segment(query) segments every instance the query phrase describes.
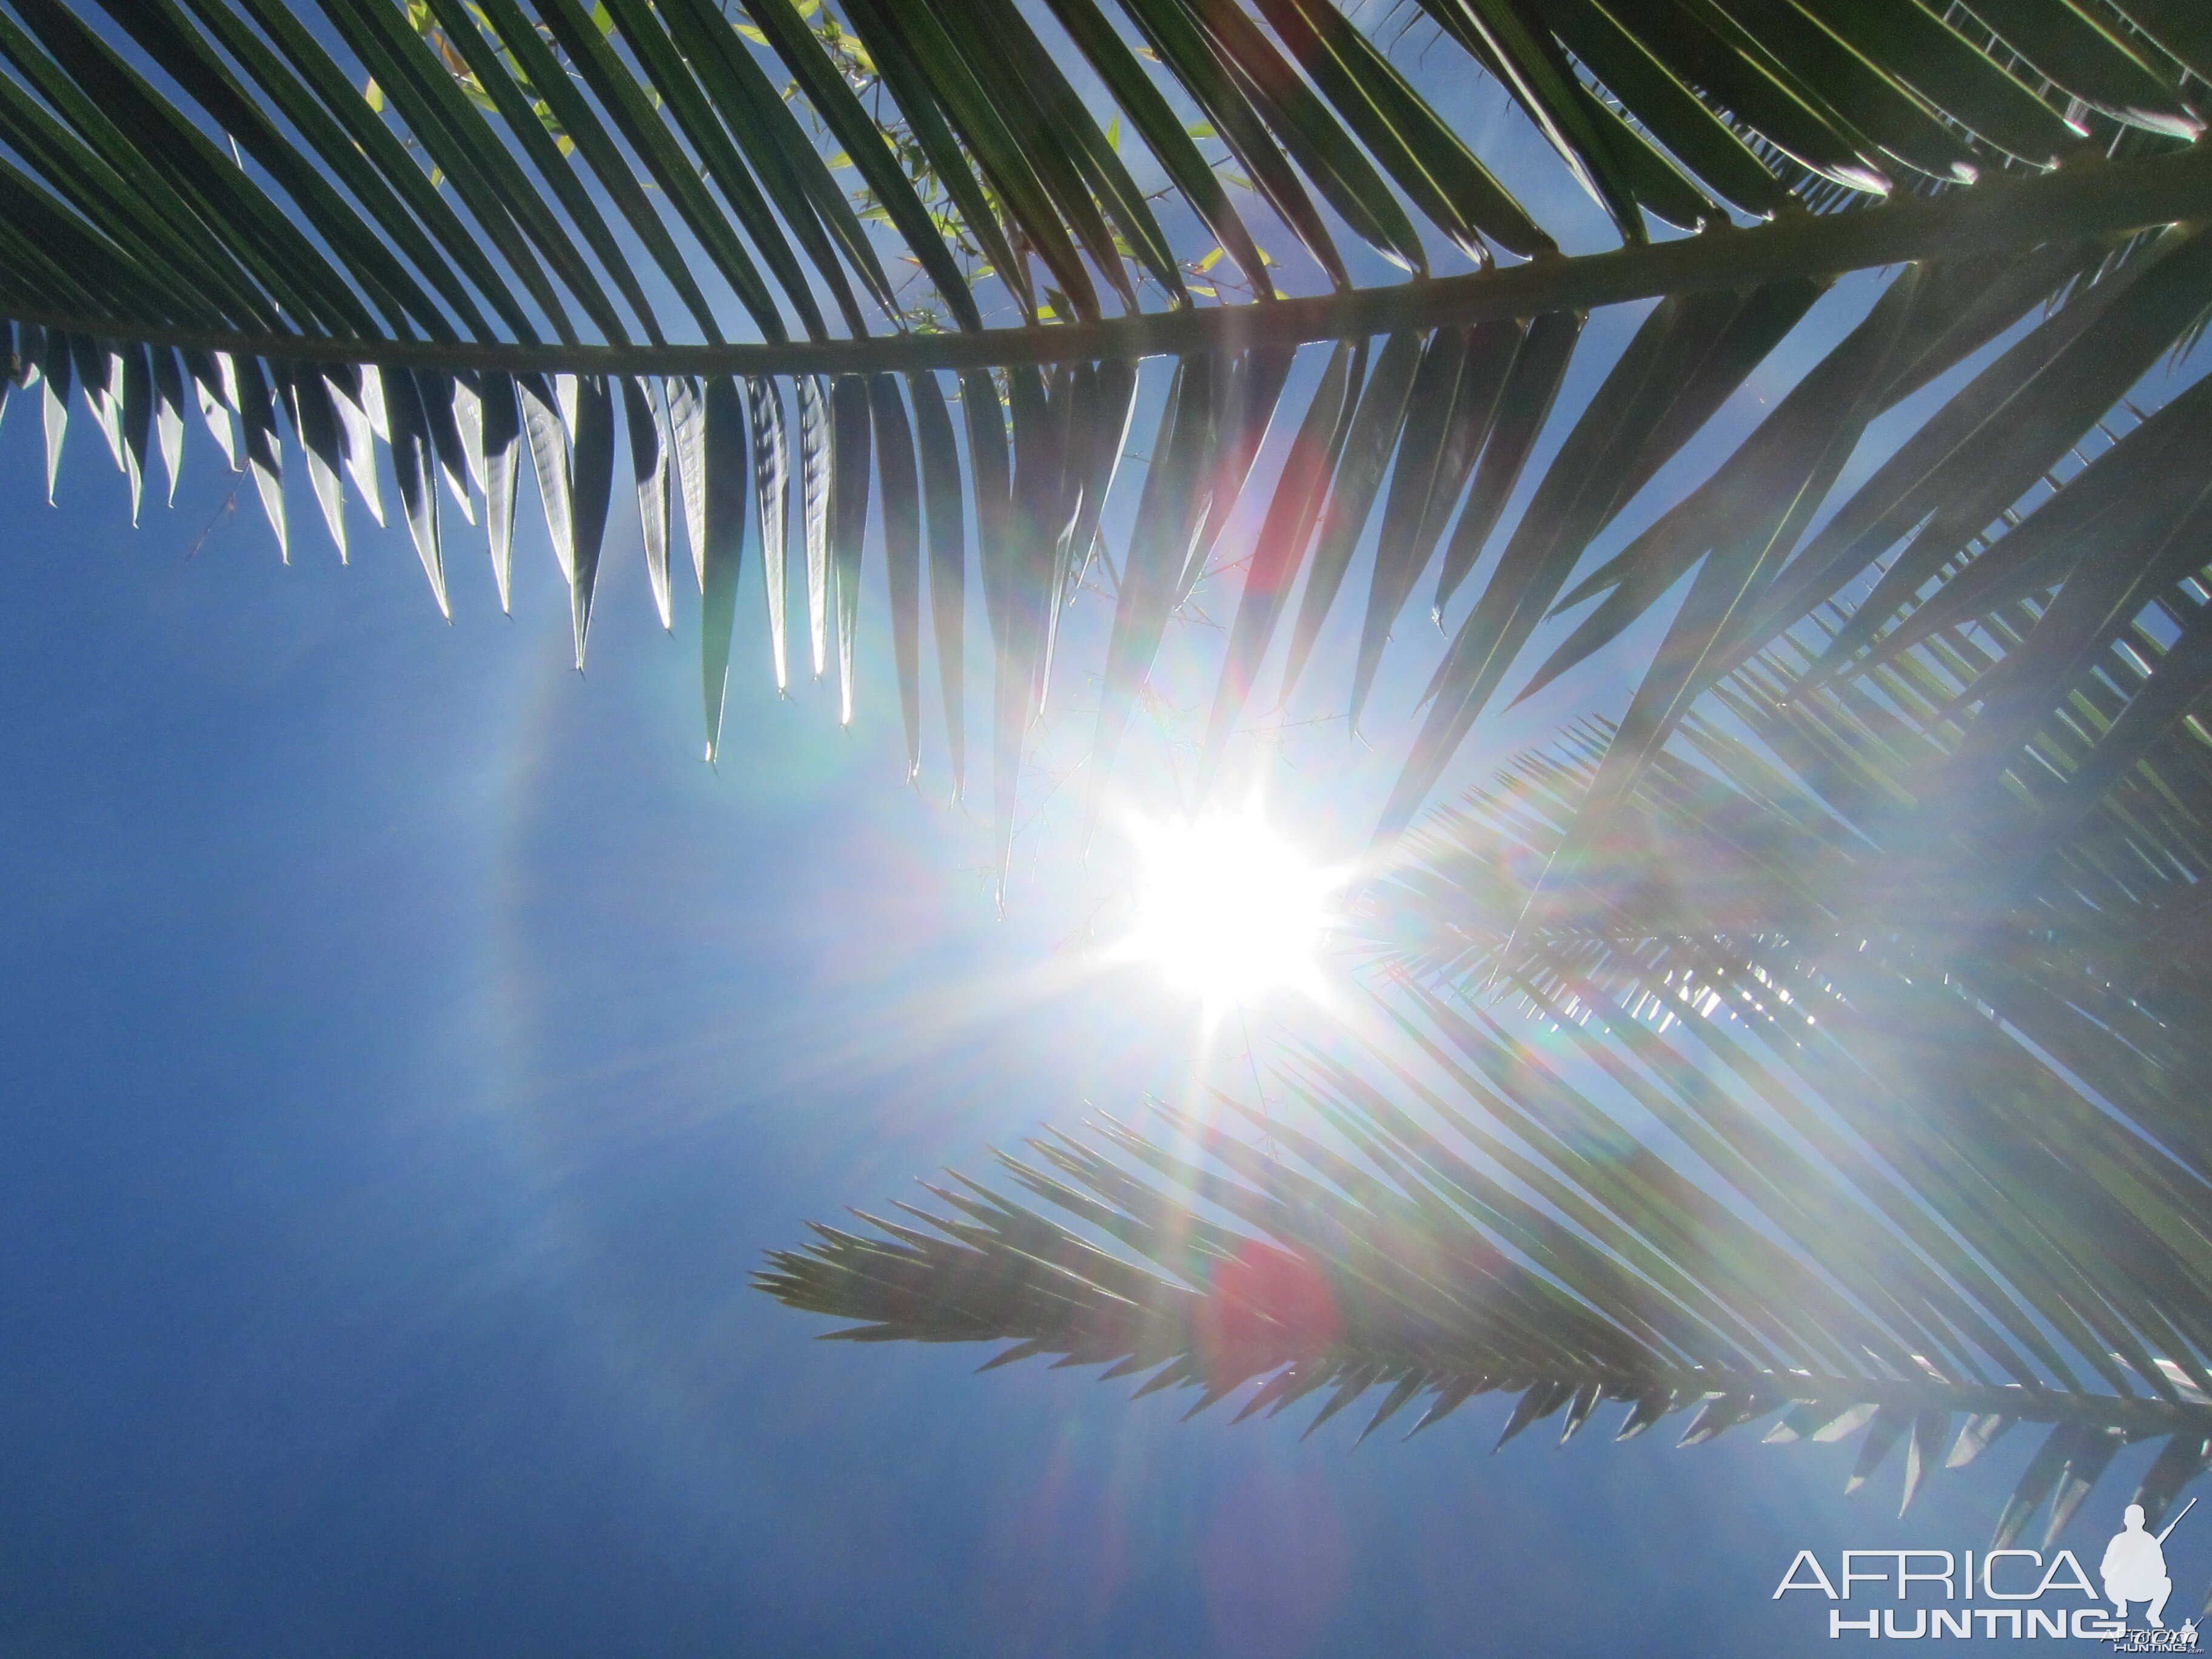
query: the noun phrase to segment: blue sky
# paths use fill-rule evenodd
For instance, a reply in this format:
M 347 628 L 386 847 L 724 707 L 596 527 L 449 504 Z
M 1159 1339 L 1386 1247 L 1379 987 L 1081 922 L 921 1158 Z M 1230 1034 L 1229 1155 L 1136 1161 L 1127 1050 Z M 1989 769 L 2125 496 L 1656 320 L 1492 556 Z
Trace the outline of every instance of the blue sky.
M 981 1352 L 817 1344 L 818 1324 L 745 1287 L 764 1250 L 1030 1132 L 1249 1073 L 1236 1038 L 1202 1042 L 1193 1008 L 1139 969 L 1102 969 L 1126 859 L 1111 836 L 1084 860 L 1069 793 L 1051 793 L 1088 738 L 1088 686 L 1065 676 L 1019 842 L 1009 915 L 993 913 L 987 825 L 947 810 L 933 714 L 922 791 L 908 789 L 883 641 L 864 652 L 859 720 L 841 733 L 826 687 L 769 696 L 756 563 L 747 570 L 722 769 L 698 763 L 696 614 L 679 575 L 677 641 L 653 625 L 629 506 L 618 500 L 586 678 L 570 669 L 567 612 L 532 501 L 521 508 L 515 619 L 499 617 L 479 536 L 448 519 L 455 622 L 439 620 L 403 530 L 377 534 L 354 509 L 355 563 L 340 569 L 295 475 L 293 566 L 196 426 L 179 505 L 129 529 L 122 486 L 81 410 L 49 510 L 34 405 L 19 398 L 0 422 L 0 1659 L 291 1656 L 1206 1656 L 1831 1653 L 1822 1603 L 1771 1595 L 1798 1547 L 1978 1547 L 2033 1442 L 2018 1433 L 1893 1519 L 1894 1466 L 1853 1501 L 1839 1496 L 1855 1447 L 1764 1448 L 1750 1431 L 1679 1452 L 1668 1430 L 1616 1448 L 1603 1421 L 1562 1451 L 1541 1428 L 1491 1456 L 1507 1402 L 1480 1401 L 1417 1441 L 1351 1446 L 1357 1411 L 1300 1443 L 1304 1419 L 1177 1422 L 1188 1401 L 1028 1364 L 972 1377 Z M 1336 720 L 1364 576 L 1356 564 L 1332 633 L 1265 769 L 1277 814 L 1322 859 L 1358 850 L 1436 642 L 1393 651 L 1366 750 Z M 1606 241 L 1595 211 L 1564 197 L 1543 147 L 1479 78 L 1422 62 L 1438 101 L 1577 251 Z M 1602 560 L 1681 493 L 1873 294 L 1852 278 L 1590 552 Z M 1579 675 L 1487 729 L 1463 759 L 1462 781 L 1619 689 Z M 2063 1540 L 2093 1563 L 2151 1449 L 2126 1451 Z M 1214 657 L 1170 644 L 1160 675 L 1170 732 L 1210 690 Z M 1631 307 L 1595 319 L 1562 408 L 1586 395 L 1638 319 Z M 2212 1572 L 2212 1518 L 2191 1516 L 2169 1546 L 2183 1613 Z M 1170 799 L 1169 747 L 1140 727 L 1121 766 L 1139 803 Z M 1105 606 L 1083 601 L 1068 660 L 1096 662 Z M 981 685 L 970 716 L 977 811 L 988 811 Z M 1877 434 L 1846 488 L 1957 376 Z
M 761 1251 L 997 1141 L 1183 1085 L 1195 1052 L 1192 1011 L 1139 970 L 1097 973 L 1062 946 L 1112 876 L 1042 849 L 1006 921 L 991 913 L 981 830 L 902 786 L 895 705 L 880 684 L 848 734 L 812 690 L 781 706 L 767 695 L 757 629 L 743 629 L 726 767 L 696 762 L 691 635 L 660 636 L 620 524 L 587 679 L 568 669 L 564 606 L 526 503 L 515 620 L 499 617 L 475 538 L 455 532 L 455 623 L 438 620 L 403 533 L 368 533 L 341 570 L 296 493 L 293 567 L 198 434 L 180 504 L 132 532 L 103 446 L 80 420 L 49 510 L 35 422 L 18 406 L 1 423 L 0 915 L 9 967 L 0 1027 L 0 1656 L 684 1656 L 1764 1654 L 1828 1651 L 1822 1604 L 1769 1599 L 1796 1547 L 1978 1546 L 2031 1446 L 2014 1435 L 1967 1474 L 1935 1479 L 1904 1524 L 1887 1514 L 1895 1470 L 1846 1504 L 1850 1449 L 1606 1443 L 1601 1425 L 1562 1452 L 1540 1430 L 1491 1457 L 1504 1403 L 1479 1402 L 1415 1442 L 1350 1447 L 1354 1413 L 1299 1444 L 1302 1420 L 1177 1423 L 1183 1402 L 1029 1365 L 971 1377 L 981 1353 L 817 1344 L 817 1325 L 744 1287 Z M 2125 1455 L 2066 1541 L 2099 1551 L 2148 1448 Z M 2190 1521 L 2172 1543 L 2181 1609 L 2212 1568 L 2212 1524 Z

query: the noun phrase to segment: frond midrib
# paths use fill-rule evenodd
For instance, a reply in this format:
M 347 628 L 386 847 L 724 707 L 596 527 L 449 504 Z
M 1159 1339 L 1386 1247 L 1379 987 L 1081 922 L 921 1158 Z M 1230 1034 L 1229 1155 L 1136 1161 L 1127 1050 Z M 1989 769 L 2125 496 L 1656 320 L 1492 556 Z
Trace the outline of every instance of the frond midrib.
M 2027 180 L 1997 178 L 1936 198 L 1905 197 L 1873 208 L 1826 215 L 1795 215 L 1755 228 L 1708 231 L 1673 240 L 1321 295 L 1133 314 L 1095 322 L 767 343 L 574 345 L 252 333 L 171 327 L 149 318 L 70 315 L 10 305 L 15 319 L 71 333 L 298 362 L 355 362 L 437 370 L 629 375 L 854 374 L 1000 368 L 1288 346 L 1598 307 L 2029 246 L 2053 240 L 2091 240 L 2212 217 L 2212 144 L 2170 154 L 2112 162 L 2087 161 Z

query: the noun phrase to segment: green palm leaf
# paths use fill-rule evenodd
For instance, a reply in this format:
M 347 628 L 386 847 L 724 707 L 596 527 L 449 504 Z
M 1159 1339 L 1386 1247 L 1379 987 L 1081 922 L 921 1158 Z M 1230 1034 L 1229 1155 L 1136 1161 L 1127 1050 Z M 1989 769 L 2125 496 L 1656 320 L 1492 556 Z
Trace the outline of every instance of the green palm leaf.
M 1528 112 L 1622 233 L 1621 252 L 1501 265 L 1553 243 L 1382 50 L 1328 0 L 1053 5 L 1050 15 L 857 0 L 842 15 L 763 0 L 737 26 L 698 0 L 623 0 L 597 22 L 569 2 L 330 0 L 315 27 L 261 0 L 176 0 L 106 11 L 167 82 L 148 81 L 64 0 L 27 0 L 0 17 L 0 184 L 21 210 L 0 305 L 38 337 L 130 342 L 206 354 L 201 385 L 241 388 L 248 459 L 274 514 L 285 441 L 254 388 L 279 383 L 327 526 L 343 544 L 343 473 L 370 476 L 341 386 L 367 363 L 414 373 L 401 434 L 416 413 L 448 480 L 463 453 L 452 407 L 488 374 L 623 379 L 642 488 L 662 477 L 653 407 L 683 405 L 692 377 L 790 378 L 800 408 L 800 537 L 817 670 L 856 667 L 852 560 L 867 517 L 905 522 L 903 471 L 879 478 L 858 419 L 831 420 L 809 376 L 1063 365 L 1086 477 L 1110 484 L 1113 408 L 1087 392 L 1103 365 L 1178 356 L 1168 478 L 1146 475 L 1134 566 L 1110 648 L 1096 770 L 1260 453 L 1279 386 L 1299 387 L 1282 423 L 1333 428 L 1340 391 L 1288 377 L 1298 343 L 1389 337 L 1343 441 L 1334 443 L 1285 684 L 1295 682 L 1376 505 L 1382 525 L 1351 701 L 1364 703 L 1405 600 L 1443 548 L 1442 605 L 1504 526 L 1510 541 L 1444 659 L 1384 833 L 1410 823 L 1553 604 L 1607 596 L 1537 682 L 1574 667 L 1693 568 L 1708 570 L 1635 723 L 1644 756 L 1720 672 L 1885 557 L 1898 530 L 1937 513 L 1833 650 L 1844 661 L 2122 398 L 2143 364 L 2190 336 L 2205 306 L 2193 242 L 2128 239 L 2203 210 L 2212 181 L 2192 148 L 2190 25 L 2021 5 L 1979 38 L 1903 1 L 1758 10 L 1707 1 L 1429 4 L 1434 23 Z M 1790 447 L 1765 430 L 1647 536 L 1569 593 L 1587 549 L 1733 391 L 1769 359 L 1834 274 L 1908 260 L 1894 359 L 1840 420 L 1814 407 Z M 1040 422 L 1063 420 L 1060 377 L 1008 381 L 1016 459 L 1006 523 L 982 507 L 972 545 L 1005 652 L 1002 754 L 1045 704 L 1060 605 L 1103 520 L 1103 488 L 1048 486 Z M 1949 362 L 2058 294 L 2068 301 L 1930 432 L 1808 538 L 1856 433 Z M 1196 304 L 1162 218 L 1054 61 L 1072 51 L 1258 296 L 1249 306 Z M 1592 306 L 1663 298 L 1516 523 L 1504 515 Z M 533 443 L 557 544 L 571 544 L 577 433 L 538 424 Z M 1419 272 L 1450 248 L 1476 271 L 1355 289 L 1333 222 Z M 1283 297 L 1258 248 L 1255 213 L 1279 217 L 1334 293 Z M 1233 202 L 1171 111 L 1192 98 L 1255 184 L 1251 211 Z M 1234 721 L 1286 597 L 1255 589 L 1222 708 Z M 1907 172 L 1943 201 L 1827 211 Z M 2119 159 L 2025 183 L 2084 134 Z M 1682 170 L 1771 225 L 1743 231 L 1695 195 Z M 442 570 L 434 515 L 417 499 L 408 515 L 428 570 Z M 669 338 L 647 273 L 699 331 L 696 345 Z M 918 708 L 920 663 L 899 623 L 901 705 Z M 1651 246 L 1644 209 L 1711 228 Z M 48 378 L 57 445 L 69 390 L 28 349 L 16 361 Z M 705 484 L 683 475 L 696 565 Z M 511 495 L 491 513 L 503 593 Z M 954 439 L 951 459 L 986 484 L 992 464 Z M 863 181 L 863 214 L 834 181 L 833 161 Z M 1010 302 L 1021 326 L 984 330 L 986 308 Z M 1865 330 L 1823 372 L 1850 377 Z M 673 454 L 707 461 L 679 419 Z M 728 343 L 732 305 L 760 340 Z M 574 593 L 580 652 L 590 582 Z

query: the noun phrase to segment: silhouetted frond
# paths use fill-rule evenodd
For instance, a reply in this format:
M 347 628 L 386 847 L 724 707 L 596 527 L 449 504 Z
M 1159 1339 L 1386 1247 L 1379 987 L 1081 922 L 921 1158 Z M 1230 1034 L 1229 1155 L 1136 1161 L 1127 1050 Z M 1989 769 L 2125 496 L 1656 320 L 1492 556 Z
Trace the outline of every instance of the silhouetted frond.
M 1440 563 L 1439 612 L 1484 569 L 1446 650 L 1382 833 L 1411 822 L 1550 612 L 1604 596 L 1534 684 L 1596 653 L 1687 573 L 1698 573 L 1595 796 L 1601 818 L 1719 676 L 1879 565 L 1886 585 L 1833 647 L 1838 665 L 1961 562 L 2118 408 L 2149 363 L 2196 337 L 2211 289 L 2201 223 L 2212 175 L 2197 147 L 2207 40 L 2184 6 L 2005 7 L 1994 31 L 1915 6 L 1607 8 L 1585 0 L 1421 0 L 1445 43 L 1528 117 L 1622 243 L 1574 259 L 1371 37 L 1331 0 L 10 0 L 0 11 L 0 302 L 16 386 L 41 386 L 52 464 L 76 402 L 88 406 L 138 496 L 155 439 L 174 483 L 192 401 L 255 483 L 284 549 L 286 459 L 307 471 L 322 522 L 345 555 L 348 488 L 382 522 L 374 441 L 391 445 L 402 515 L 442 609 L 453 513 L 484 520 L 502 599 L 524 449 L 567 583 L 581 661 L 623 431 L 656 607 L 673 624 L 668 526 L 680 501 L 701 590 L 707 748 L 716 744 L 741 544 L 761 547 L 778 683 L 788 658 L 782 572 L 804 569 L 811 662 L 854 697 L 864 549 L 885 549 L 897 694 L 918 763 L 926 587 L 959 781 L 966 641 L 949 600 L 977 569 L 989 613 L 999 840 L 1004 853 L 1024 733 L 1046 704 L 1058 628 L 1119 488 L 1133 499 L 1092 763 L 1102 778 L 1172 618 L 1210 562 L 1249 570 L 1212 725 L 1217 757 L 1300 589 L 1283 683 L 1296 682 L 1371 529 L 1376 548 L 1348 698 L 1356 720 L 1407 604 Z M 1899 265 L 1884 300 L 1692 494 L 1598 571 L 1587 551 L 1715 412 L 1778 351 L 1839 273 Z M 2064 301 L 1839 507 L 1823 505 L 1869 422 L 2062 295 Z M 1660 301 L 1586 405 L 1553 408 L 1593 307 Z M 2187 437 L 2185 410 L 2092 478 L 2081 517 Z M 2079 552 L 2053 530 L 1974 587 L 2005 596 Z M 1244 498 L 1265 503 L 1260 552 L 1217 547 Z M 1569 429 L 1520 513 L 1510 507 L 1552 421 Z M 1139 407 L 1161 409 L 1143 467 L 1120 465 Z M 1352 272 L 1374 254 L 1415 279 L 1362 286 Z M 2100 529 L 2123 561 L 2132 530 Z

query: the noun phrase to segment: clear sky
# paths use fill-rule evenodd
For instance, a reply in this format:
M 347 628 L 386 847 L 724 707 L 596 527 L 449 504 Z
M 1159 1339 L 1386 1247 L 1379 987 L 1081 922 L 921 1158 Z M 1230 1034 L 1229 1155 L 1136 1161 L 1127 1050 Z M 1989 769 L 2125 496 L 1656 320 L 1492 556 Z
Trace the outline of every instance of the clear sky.
M 11 1659 L 167 1656 L 792 1656 L 1692 1655 L 1828 1652 L 1824 1601 L 1770 1596 L 1797 1547 L 1978 1547 L 2031 1445 L 2017 1434 L 1894 1520 L 1895 1467 L 1850 1503 L 1839 1496 L 1851 1448 L 1765 1448 L 1752 1432 L 1678 1452 L 1668 1431 L 1615 1448 L 1602 1421 L 1563 1451 L 1541 1428 L 1491 1457 L 1505 1402 L 1481 1401 L 1408 1445 L 1387 1434 L 1350 1453 L 1357 1411 L 1300 1444 L 1304 1419 L 1177 1422 L 1188 1401 L 1028 1364 L 972 1377 L 980 1352 L 817 1344 L 817 1325 L 744 1286 L 763 1251 L 948 1163 L 977 1170 L 985 1145 L 1183 1087 L 1194 1065 L 1193 1011 L 1139 970 L 1102 973 L 1063 945 L 1107 878 L 1048 849 L 1030 860 L 1007 921 L 991 914 L 981 830 L 901 785 L 896 708 L 880 673 L 850 734 L 812 690 L 781 707 L 767 693 L 750 574 L 725 768 L 697 762 L 693 634 L 660 637 L 620 521 L 586 680 L 568 669 L 565 606 L 526 501 L 515 621 L 499 617 L 476 535 L 454 528 L 455 623 L 438 620 L 404 535 L 356 524 L 354 566 L 339 568 L 295 479 L 295 564 L 280 568 L 269 531 L 199 434 L 180 504 L 133 532 L 100 440 L 80 417 L 49 510 L 33 409 L 16 404 L 0 431 L 0 1656 Z M 2065 1540 L 2093 1565 L 2148 1450 L 2129 1451 Z M 2212 1522 L 2194 1516 L 2168 1545 L 2183 1613 L 2212 1569 Z

